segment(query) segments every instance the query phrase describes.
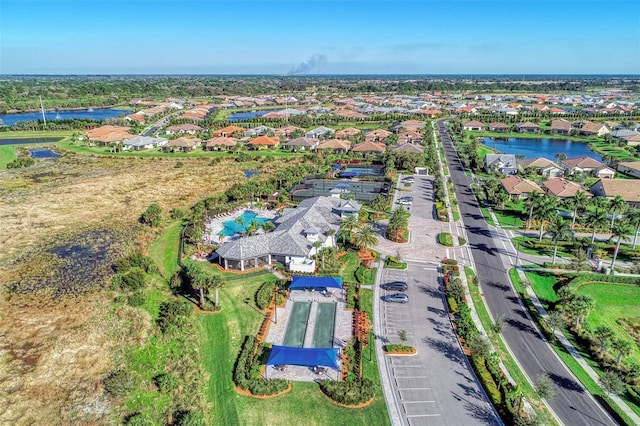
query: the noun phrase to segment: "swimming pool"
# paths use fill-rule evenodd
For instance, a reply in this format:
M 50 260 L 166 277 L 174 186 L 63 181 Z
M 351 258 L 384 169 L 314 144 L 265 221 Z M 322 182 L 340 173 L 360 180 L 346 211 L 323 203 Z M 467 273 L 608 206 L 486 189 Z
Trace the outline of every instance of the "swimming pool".
M 340 175 L 345 177 L 352 176 L 384 176 L 384 169 L 380 168 L 370 168 L 350 167 L 346 166 L 342 171 Z
M 237 219 L 225 221 L 221 224 L 225 227 L 217 235 L 232 236 L 238 233 L 241 233 L 245 231 L 251 223 L 255 222 L 259 226 L 269 221 L 269 219 L 263 217 L 259 217 L 257 213 L 253 211 L 247 210 L 240 215 Z

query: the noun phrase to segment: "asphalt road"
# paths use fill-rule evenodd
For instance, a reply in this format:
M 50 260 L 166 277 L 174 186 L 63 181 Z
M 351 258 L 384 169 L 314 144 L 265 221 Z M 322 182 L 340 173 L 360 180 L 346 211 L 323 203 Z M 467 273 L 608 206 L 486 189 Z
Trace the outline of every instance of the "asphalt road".
M 378 318 L 382 328 L 379 338 L 385 343 L 401 343 L 399 332 L 405 330 L 407 338 L 407 343 L 417 349 L 416 356 L 391 356 L 383 358 L 386 365 L 385 371 L 391 374 L 389 384 L 399 416 L 398 423 L 405 425 L 501 425 L 502 423 L 477 380 L 462 350 L 447 314 L 437 262 L 432 261 L 434 250 L 443 250 L 435 245 L 435 233 L 425 231 L 433 228 L 435 221 L 433 211 L 433 178 L 428 176 L 415 176 L 415 183 L 408 186 L 401 185 L 402 191 L 397 192 L 395 199 L 404 196 L 413 196 L 412 206 L 403 206 L 411 211 L 410 226 L 412 233 L 409 245 L 412 261 L 406 259 L 408 266 L 407 270 L 384 269 L 381 274 L 381 283 L 404 280 L 408 285 L 409 302 L 405 304 L 384 302 L 381 297 L 396 291 L 386 291 L 380 288 L 376 289 Z
M 535 380 L 540 374 L 548 374 L 556 389 L 556 397 L 547 402 L 564 425 L 609 425 L 616 424 L 603 409 L 575 378 L 556 355 L 548 344 L 538 333 L 534 325 L 521 305 L 518 297 L 513 290 L 508 277 L 509 254 L 503 245 L 498 245 L 485 221 L 470 187 L 471 179 L 465 174 L 443 122 L 439 120 L 438 128 L 462 217 L 464 222 L 475 265 L 488 306 L 494 318 L 503 315 L 505 319 L 504 338 L 526 374 Z

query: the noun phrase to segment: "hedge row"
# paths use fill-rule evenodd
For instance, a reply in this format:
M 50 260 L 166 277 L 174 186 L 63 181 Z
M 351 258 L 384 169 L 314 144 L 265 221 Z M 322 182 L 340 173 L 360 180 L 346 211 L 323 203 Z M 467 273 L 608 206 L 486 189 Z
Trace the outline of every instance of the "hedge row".
M 589 282 L 597 282 L 620 283 L 629 284 L 640 285 L 640 278 L 636 277 L 620 276 L 615 275 L 593 274 L 582 274 L 575 277 L 569 284 L 573 286 L 578 286 L 584 283 Z
M 487 394 L 495 406 L 499 406 L 504 404 L 503 396 L 496 384 L 493 377 L 487 367 L 484 358 L 472 355 L 470 358 L 474 369 Z
M 289 381 L 280 379 L 256 379 L 252 378 L 253 375 L 252 370 L 256 369 L 259 365 L 255 363 L 255 357 L 254 355 L 257 344 L 257 339 L 253 336 L 246 336 L 235 364 L 233 375 L 233 381 L 240 389 L 248 391 L 255 395 L 273 395 L 285 391 L 289 386 Z
M 323 393 L 336 402 L 347 405 L 358 405 L 366 402 L 374 397 L 374 392 L 373 383 L 367 379 L 363 379 L 359 381 L 347 382 L 342 382 L 325 379 L 320 382 L 320 387 Z
M 262 284 L 256 293 L 255 297 L 255 301 L 258 308 L 262 310 L 266 309 L 269 305 L 271 301 L 276 287 L 276 283 L 272 281 L 267 281 Z

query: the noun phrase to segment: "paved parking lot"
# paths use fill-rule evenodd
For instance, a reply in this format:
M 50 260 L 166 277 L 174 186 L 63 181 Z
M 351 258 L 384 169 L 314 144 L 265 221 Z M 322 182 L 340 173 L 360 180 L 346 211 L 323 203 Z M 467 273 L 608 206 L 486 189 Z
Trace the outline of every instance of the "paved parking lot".
M 410 208 L 412 214 L 410 221 L 411 243 L 402 245 L 381 241 L 378 247 L 388 254 L 395 255 L 399 253 L 408 264 L 407 270 L 384 269 L 379 275 L 380 279 L 376 288 L 377 319 L 380 325 L 376 329 L 377 337 L 381 343 L 400 343 L 399 330 L 406 330 L 407 344 L 414 346 L 418 351 L 415 356 L 386 356 L 381 367 L 382 374 L 388 374 L 388 380 L 383 379 L 394 424 L 415 425 L 456 425 L 501 424 L 496 414 L 476 380 L 453 331 L 445 306 L 437 267 L 439 261 L 446 253 L 445 249 L 437 244 L 436 237 L 439 232 L 450 230 L 449 224 L 435 221 L 433 217 L 432 184 L 431 177 L 416 176 L 416 182 L 406 191 L 402 191 L 401 195 L 410 195 L 415 198 Z M 405 281 L 408 285 L 409 302 L 405 304 L 384 302 L 381 297 L 392 292 L 381 289 L 378 285 L 392 281 Z

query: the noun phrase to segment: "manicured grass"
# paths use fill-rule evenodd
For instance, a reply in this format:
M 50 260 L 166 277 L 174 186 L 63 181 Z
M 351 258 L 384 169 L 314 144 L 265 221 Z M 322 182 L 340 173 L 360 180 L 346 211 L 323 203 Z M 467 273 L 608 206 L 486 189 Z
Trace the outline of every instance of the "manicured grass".
M 496 224 L 491 216 L 491 215 L 488 208 L 486 207 L 481 207 L 481 210 L 486 221 L 488 225 L 496 227 Z
M 9 145 L 2 145 L 0 148 L 0 170 L 5 169 L 7 164 L 11 162 L 16 159 L 16 154 L 13 146 Z
M 28 138 L 39 137 L 37 138 L 58 137 L 66 137 L 70 136 L 75 132 L 71 131 L 8 131 L 4 132 L 0 132 L 0 139 Z
M 453 237 L 450 233 L 446 232 L 441 232 L 443 233 L 438 234 L 438 242 L 442 245 L 448 247 L 452 247 L 454 246 Z
M 523 218 L 522 213 L 517 204 L 511 203 L 506 203 L 504 209 L 495 209 L 493 210 L 496 217 L 501 226 L 501 227 L 511 229 L 521 229 L 526 221 Z
M 158 266 L 162 275 L 166 279 L 170 279 L 173 274 L 178 270 L 178 256 L 180 235 L 182 228 L 182 221 L 176 221 L 170 225 L 164 230 L 163 234 L 154 241 L 150 248 L 150 255 L 154 260 Z
M 222 310 L 219 314 L 198 316 L 202 326 L 201 347 L 200 352 L 209 375 L 208 388 L 208 396 L 211 403 L 210 418 L 214 424 L 302 424 L 321 425 L 333 423 L 338 418 L 345 424 L 351 425 L 390 424 L 379 382 L 379 376 L 374 355 L 372 363 L 368 361 L 368 348 L 363 361 L 365 377 L 373 380 L 376 387 L 376 398 L 371 405 L 362 409 L 347 409 L 332 404 L 321 392 L 317 384 L 294 382 L 292 392 L 276 398 L 262 400 L 239 395 L 234 391 L 231 372 L 244 335 L 256 333 L 263 319 L 263 314 L 254 306 L 253 297 L 262 280 L 253 279 L 246 282 L 239 280 L 228 283 L 220 292 L 220 302 Z M 362 289 L 361 301 L 363 306 L 372 304 L 372 291 Z
M 545 309 L 549 309 L 557 300 L 557 296 L 553 287 L 558 282 L 558 278 L 555 274 L 547 272 L 541 272 L 525 271 L 525 274 L 538 298 L 541 302 Z
M 548 249 L 538 249 L 527 247 L 524 243 L 527 241 L 538 241 L 538 238 L 535 238 L 519 236 L 512 239 L 512 242 L 516 249 L 522 253 L 541 256 L 553 256 L 553 245 L 550 245 Z M 563 251 L 563 246 L 559 244 L 557 252 L 557 258 L 567 257 L 568 258 L 573 257 L 570 253 Z
M 640 286 L 611 283 L 590 283 L 579 286 L 578 291 L 579 294 L 586 294 L 592 297 L 596 302 L 596 307 L 586 319 L 585 324 L 589 329 L 594 330 L 599 326 L 604 325 L 611 327 L 618 337 L 633 342 L 633 338 L 628 333 L 616 320 L 623 318 L 638 318 L 640 315 Z M 631 355 L 626 358 L 626 362 L 640 363 L 640 348 L 634 343 Z

